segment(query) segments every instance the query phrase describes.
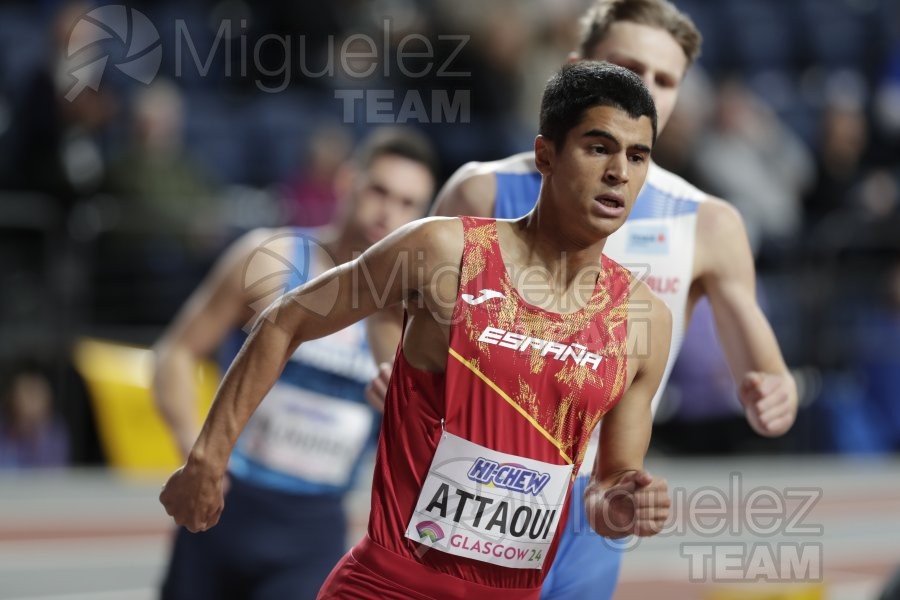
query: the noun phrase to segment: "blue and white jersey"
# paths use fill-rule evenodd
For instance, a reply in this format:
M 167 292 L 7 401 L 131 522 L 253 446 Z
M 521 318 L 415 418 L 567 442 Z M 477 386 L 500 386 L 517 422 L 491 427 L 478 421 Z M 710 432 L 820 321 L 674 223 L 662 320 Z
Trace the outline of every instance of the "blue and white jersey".
M 365 452 L 376 437 L 376 415 L 364 398 L 365 385 L 376 375 L 376 367 L 369 348 L 364 323 L 357 323 L 330 336 L 302 344 L 288 361 L 279 379 L 257 409 L 237 443 L 229 462 L 229 470 L 232 475 L 252 484 L 299 494 L 343 494 L 353 483 Z M 317 275 L 315 251 L 318 247 L 303 231 L 297 230 L 291 235 L 292 257 L 287 283 L 289 290 Z M 247 337 L 241 330 L 232 334 L 223 357 L 223 366 L 227 367 Z
M 672 312 L 673 321 L 672 344 L 661 386 L 651 404 L 655 413 L 683 340 L 686 324 L 687 300 L 692 279 L 696 234 L 696 223 L 699 204 L 705 200 L 706 194 L 683 179 L 651 163 L 645 183 L 625 224 L 607 240 L 603 252 L 628 269 L 663 300 Z M 530 211 L 538 199 L 542 175 L 535 169 L 533 153 L 527 152 L 494 163 L 496 181 L 495 218 L 517 218 Z M 583 470 L 589 471 L 593 463 L 592 450 L 585 457 Z

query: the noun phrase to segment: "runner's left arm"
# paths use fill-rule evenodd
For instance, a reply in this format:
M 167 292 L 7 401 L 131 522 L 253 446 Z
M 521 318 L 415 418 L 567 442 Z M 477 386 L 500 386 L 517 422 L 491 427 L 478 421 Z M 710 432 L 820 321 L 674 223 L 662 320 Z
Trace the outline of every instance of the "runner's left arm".
M 668 307 L 640 283 L 632 296 L 629 318 L 628 348 L 636 350 L 628 359 L 641 361 L 633 380 L 619 402 L 601 421 L 600 446 L 590 481 L 584 493 L 585 507 L 589 523 L 597 533 L 606 537 L 618 538 L 630 535 L 647 536 L 658 534 L 668 517 L 670 504 L 666 480 L 652 475 L 644 470 L 644 458 L 649 446 L 652 424 L 651 402 L 660 384 L 667 361 L 671 338 L 672 318 Z M 646 318 L 637 318 L 640 306 L 649 307 Z

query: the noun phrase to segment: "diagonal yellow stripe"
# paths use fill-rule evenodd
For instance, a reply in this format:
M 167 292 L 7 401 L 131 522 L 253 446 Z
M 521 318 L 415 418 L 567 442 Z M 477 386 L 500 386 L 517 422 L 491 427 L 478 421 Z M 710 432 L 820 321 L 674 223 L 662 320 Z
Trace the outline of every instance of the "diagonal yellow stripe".
M 456 352 L 453 348 L 448 348 L 450 355 L 456 359 L 476 375 L 496 392 L 514 408 L 526 419 L 548 440 L 557 448 L 562 458 L 569 464 L 573 464 L 573 461 L 564 451 L 561 443 L 548 432 L 529 414 L 483 373 L 473 364 Z

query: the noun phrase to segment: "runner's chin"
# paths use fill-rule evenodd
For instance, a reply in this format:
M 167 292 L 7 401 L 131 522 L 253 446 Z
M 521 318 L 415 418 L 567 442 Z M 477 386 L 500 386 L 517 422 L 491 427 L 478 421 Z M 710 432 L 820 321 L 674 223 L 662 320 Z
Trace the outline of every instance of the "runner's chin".
M 374 244 L 380 241 L 387 236 L 388 232 L 386 228 L 378 227 L 371 227 L 364 229 L 363 234 L 366 240 L 370 244 Z

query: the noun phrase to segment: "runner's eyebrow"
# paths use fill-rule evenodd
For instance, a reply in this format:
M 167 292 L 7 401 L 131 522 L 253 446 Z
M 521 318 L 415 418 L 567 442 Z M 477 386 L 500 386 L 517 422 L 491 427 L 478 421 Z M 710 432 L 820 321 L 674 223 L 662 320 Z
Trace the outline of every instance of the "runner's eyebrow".
M 606 139 L 610 141 L 618 146 L 621 146 L 621 143 L 618 138 L 611 133 L 609 131 L 595 128 L 588 131 L 583 134 L 583 137 L 592 138 L 601 138 Z
M 606 139 L 614 143 L 617 147 L 621 147 L 622 145 L 619 139 L 607 130 L 597 129 L 592 129 L 584 133 L 582 137 L 593 138 L 599 138 Z M 650 154 L 652 151 L 651 147 L 645 144 L 636 143 L 638 144 L 633 144 L 628 147 L 631 150 L 646 154 Z

